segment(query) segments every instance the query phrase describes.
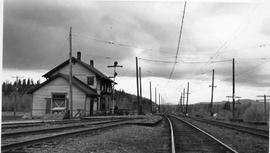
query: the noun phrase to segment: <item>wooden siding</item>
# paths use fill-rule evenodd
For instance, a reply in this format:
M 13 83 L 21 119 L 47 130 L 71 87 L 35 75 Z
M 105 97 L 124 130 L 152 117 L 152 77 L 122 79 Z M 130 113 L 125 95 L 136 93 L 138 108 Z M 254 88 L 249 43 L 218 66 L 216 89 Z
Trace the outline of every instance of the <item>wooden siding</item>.
M 86 104 L 86 116 L 89 116 L 90 114 L 90 97 L 87 97 Z
M 69 96 L 69 85 L 67 81 L 62 78 L 57 78 L 46 85 L 42 87 L 33 93 L 33 108 L 32 110 L 33 116 L 41 116 L 45 115 L 46 101 L 45 97 L 46 98 L 51 98 L 52 93 L 67 93 L 66 97 L 68 100 Z M 73 87 L 73 107 L 74 113 L 73 111 L 74 116 L 76 114 L 78 109 L 80 109 L 84 110 L 85 98 L 85 93 L 81 91 L 81 90 L 74 86 Z
M 96 89 L 98 94 L 101 94 L 101 91 L 105 92 L 109 92 L 108 93 L 112 91 L 112 87 L 111 83 L 107 81 L 103 82 L 104 86 L 104 88 L 105 89 L 101 90 L 101 79 L 97 78 L 97 76 L 95 74 L 84 67 L 77 63 L 75 63 L 72 68 L 73 74 L 76 77 L 86 84 L 87 84 L 87 77 L 90 76 L 94 76 L 94 85 L 89 85 L 90 88 Z M 67 65 L 62 68 L 51 75 L 54 75 L 58 73 L 62 73 L 68 75 L 69 75 L 69 65 Z
M 87 84 L 87 77 L 90 76 L 94 76 L 94 85 L 90 85 L 91 88 L 96 89 L 97 87 L 97 79 L 95 74 L 82 66 L 80 64 L 76 63 L 72 65 L 72 70 L 73 76 L 77 77 L 79 79 L 86 84 Z M 53 75 L 59 73 L 61 73 L 69 75 L 69 65 L 67 65 L 65 66 L 58 71 L 57 71 L 51 75 Z

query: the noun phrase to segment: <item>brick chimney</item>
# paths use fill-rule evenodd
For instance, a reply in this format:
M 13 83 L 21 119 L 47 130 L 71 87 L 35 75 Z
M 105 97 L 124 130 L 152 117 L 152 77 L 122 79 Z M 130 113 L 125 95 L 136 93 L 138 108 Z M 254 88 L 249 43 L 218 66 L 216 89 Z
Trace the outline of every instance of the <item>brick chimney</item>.
M 81 60 L 81 52 L 77 52 L 77 59 L 80 60 Z
M 94 66 L 94 61 L 92 60 L 90 60 L 90 64 L 93 68 Z

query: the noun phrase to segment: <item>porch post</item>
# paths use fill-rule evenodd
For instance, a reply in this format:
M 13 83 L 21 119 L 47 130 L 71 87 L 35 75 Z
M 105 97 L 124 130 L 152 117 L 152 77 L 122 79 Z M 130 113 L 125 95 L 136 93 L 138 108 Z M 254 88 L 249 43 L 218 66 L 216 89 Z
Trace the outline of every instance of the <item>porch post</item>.
M 85 95 L 85 99 L 84 110 L 84 116 L 86 116 L 86 109 L 87 99 L 87 95 Z

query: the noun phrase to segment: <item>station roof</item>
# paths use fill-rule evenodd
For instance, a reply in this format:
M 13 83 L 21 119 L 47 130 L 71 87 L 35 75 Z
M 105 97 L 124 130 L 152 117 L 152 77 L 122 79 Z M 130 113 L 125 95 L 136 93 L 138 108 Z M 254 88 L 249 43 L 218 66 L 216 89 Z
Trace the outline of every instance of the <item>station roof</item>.
M 90 87 L 84 83 L 74 76 L 73 75 L 72 81 L 72 85 L 76 87 L 86 94 L 88 95 L 95 96 L 99 96 L 99 95 L 96 90 Z M 31 94 L 35 92 L 37 90 L 59 77 L 62 78 L 68 82 L 69 82 L 69 76 L 65 74 L 60 73 L 56 73 L 58 74 L 54 75 L 48 79 L 44 82 L 37 86 L 36 86 L 28 91 L 27 93 Z

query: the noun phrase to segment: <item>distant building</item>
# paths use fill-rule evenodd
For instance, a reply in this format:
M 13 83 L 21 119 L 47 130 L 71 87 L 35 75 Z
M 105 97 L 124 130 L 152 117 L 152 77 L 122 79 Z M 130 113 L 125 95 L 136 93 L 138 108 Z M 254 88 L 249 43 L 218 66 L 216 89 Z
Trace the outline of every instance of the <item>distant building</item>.
M 112 86 L 114 82 L 101 72 L 94 67 L 94 61 L 91 59 L 89 65 L 81 60 L 81 53 L 77 51 L 77 58 L 72 57 L 72 70 L 73 76 L 72 80 L 73 92 L 73 116 L 79 113 L 81 113 L 86 116 L 93 115 L 99 113 L 104 113 L 109 111 L 113 107 L 111 102 Z M 52 114 L 55 112 L 62 112 L 66 111 L 70 107 L 69 96 L 69 60 L 67 60 L 62 63 L 43 75 L 47 80 L 36 87 L 30 90 L 28 93 L 32 94 L 33 98 L 32 111 L 32 116 L 42 116 L 48 114 Z

